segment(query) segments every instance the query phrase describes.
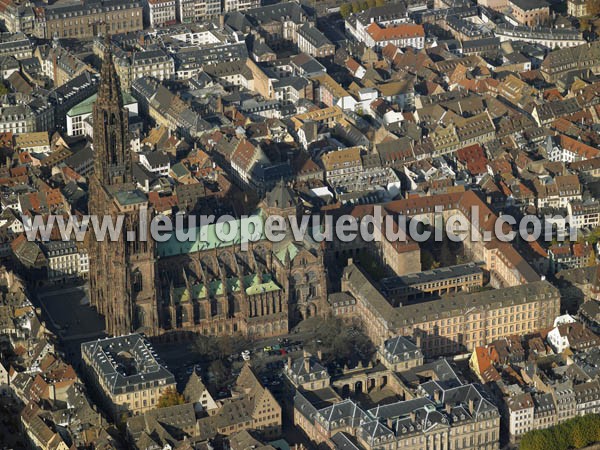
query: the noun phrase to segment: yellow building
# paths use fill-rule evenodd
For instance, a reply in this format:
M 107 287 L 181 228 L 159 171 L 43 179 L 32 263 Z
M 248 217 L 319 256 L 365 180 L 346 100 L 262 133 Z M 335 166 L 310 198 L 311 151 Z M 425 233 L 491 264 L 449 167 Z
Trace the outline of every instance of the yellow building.
M 102 398 L 105 409 L 113 418 L 118 419 L 124 414 L 139 414 L 156 408 L 159 398 L 167 388 L 176 389 L 176 383 L 173 374 L 159 361 L 150 344 L 140 335 L 135 333 L 128 335 L 81 343 L 82 360 L 88 380 L 95 387 Z

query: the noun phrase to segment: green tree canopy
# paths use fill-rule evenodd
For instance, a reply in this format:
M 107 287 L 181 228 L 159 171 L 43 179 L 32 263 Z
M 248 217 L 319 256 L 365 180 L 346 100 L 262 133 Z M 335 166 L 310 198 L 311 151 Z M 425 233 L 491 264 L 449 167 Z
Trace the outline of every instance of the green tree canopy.
M 525 434 L 521 440 L 520 446 L 520 450 L 566 450 L 574 448 L 579 449 L 600 441 L 600 415 L 595 414 L 580 417 L 576 417 L 553 427 L 547 429 L 531 431 Z
M 157 408 L 163 408 L 171 406 L 180 405 L 185 403 L 185 399 L 183 395 L 178 393 L 175 388 L 169 387 L 163 393 L 160 397 L 157 404 Z
M 345 3 L 340 6 L 340 14 L 344 19 L 348 17 L 349 17 L 352 12 L 352 5 L 349 3 Z

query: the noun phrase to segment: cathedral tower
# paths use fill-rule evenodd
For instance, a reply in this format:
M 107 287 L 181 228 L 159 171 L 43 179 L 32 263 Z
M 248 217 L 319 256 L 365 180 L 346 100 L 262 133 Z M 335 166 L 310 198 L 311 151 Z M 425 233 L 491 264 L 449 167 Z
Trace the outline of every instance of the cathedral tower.
M 93 107 L 94 171 L 90 178 L 88 210 L 91 215 L 96 215 L 99 221 L 109 217 L 115 225 L 123 217 L 123 228 L 113 241 L 109 235 L 97 236 L 91 229 L 88 235 L 88 247 L 90 258 L 90 301 L 105 318 L 106 332 L 116 336 L 140 330 L 150 335 L 158 333 L 158 308 L 156 300 L 156 267 L 154 243 L 150 237 L 149 228 L 151 213 L 146 195 L 138 190 L 133 182 L 131 150 L 129 144 L 128 113 L 123 104 L 119 81 L 113 64 L 110 42 L 107 41 L 101 72 L 101 79 L 97 99 Z M 141 235 L 147 236 L 146 240 L 139 239 Z M 129 238 L 133 232 L 135 239 Z
M 110 186 L 125 183 L 132 182 L 132 168 L 131 153 L 128 143 L 128 113 L 123 104 L 122 94 L 112 58 L 111 44 L 107 39 L 101 74 L 101 81 L 96 102 L 93 107 L 94 145 L 95 152 L 95 173 L 100 182 L 105 186 Z

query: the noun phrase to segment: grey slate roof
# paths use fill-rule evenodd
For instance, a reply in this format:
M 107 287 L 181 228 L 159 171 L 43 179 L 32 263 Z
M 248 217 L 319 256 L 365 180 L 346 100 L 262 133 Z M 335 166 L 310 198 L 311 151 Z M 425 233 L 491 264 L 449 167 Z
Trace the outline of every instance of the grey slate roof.
M 419 348 L 412 342 L 408 338 L 401 336 L 396 336 L 385 341 L 384 346 L 386 356 L 397 357 L 401 360 L 410 359 L 415 357 L 420 356 L 421 352 Z
M 265 202 L 269 207 L 274 208 L 284 208 L 295 207 L 298 203 L 296 196 L 293 190 L 289 187 L 281 180 L 274 188 L 267 193 L 265 198 Z
M 102 339 L 81 344 L 82 355 L 86 355 L 96 374 L 104 380 L 104 384 L 112 394 L 118 394 L 134 391 L 144 385 L 156 386 L 160 384 L 175 384 L 175 377 L 161 364 L 149 343 L 139 334 L 135 333 L 129 335 L 117 337 Z M 132 358 L 126 367 L 120 355 L 129 354 Z
M 326 38 L 324 34 L 311 24 L 305 23 L 298 29 L 298 34 L 305 38 L 309 43 L 317 48 L 327 45 L 333 45 L 330 40 Z

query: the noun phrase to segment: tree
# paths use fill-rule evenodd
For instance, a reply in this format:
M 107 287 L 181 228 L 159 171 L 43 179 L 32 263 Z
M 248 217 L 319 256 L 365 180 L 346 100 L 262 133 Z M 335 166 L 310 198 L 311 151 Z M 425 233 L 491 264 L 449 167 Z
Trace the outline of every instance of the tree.
M 384 5 L 385 4 L 385 0 L 376 0 L 376 6 L 379 7 Z
M 591 16 L 597 16 L 600 12 L 600 0 L 588 0 L 586 3 L 587 10 L 587 14 Z
M 368 8 L 372 8 L 376 6 L 376 0 L 367 0 L 367 2 Z
M 441 265 L 445 267 L 453 265 L 456 263 L 456 259 L 455 254 L 450 248 L 450 241 L 448 237 L 444 235 L 440 248 L 440 253 L 439 260 Z
M 163 408 L 171 406 L 180 405 L 185 403 L 185 399 L 183 395 L 178 393 L 175 388 L 169 387 L 163 393 L 160 397 L 157 404 L 157 408 Z
M 440 263 L 439 262 L 435 260 L 434 256 L 428 250 L 424 249 L 422 250 L 421 256 L 422 270 L 424 271 L 434 269 L 440 267 Z
M 352 11 L 353 13 L 357 13 L 361 11 L 361 7 L 359 2 L 358 1 L 354 1 L 351 6 L 352 6 Z
M 324 355 L 323 361 L 327 364 L 334 362 L 343 365 L 352 360 L 356 362 L 357 357 L 365 362 L 370 360 L 374 353 L 375 349 L 372 343 L 366 335 L 359 329 L 354 329 L 350 330 L 344 322 L 337 318 L 319 319 L 316 330 L 316 341 L 308 345 L 307 350 L 313 353 L 320 349 Z M 316 345 L 317 340 L 321 342 Z
M 566 450 L 574 448 L 582 448 L 594 443 L 600 441 L 600 415 L 596 414 L 593 414 L 581 417 L 576 417 L 551 428 L 542 430 L 536 430 L 526 433 L 521 440 L 520 445 L 520 450 Z
M 345 3 L 340 6 L 340 14 L 345 20 L 352 12 L 352 5 L 348 3 Z
M 212 362 L 211 362 L 208 368 L 208 372 L 213 376 L 214 384 L 220 387 L 227 381 L 230 376 L 230 371 L 227 367 L 222 360 L 218 359 Z

